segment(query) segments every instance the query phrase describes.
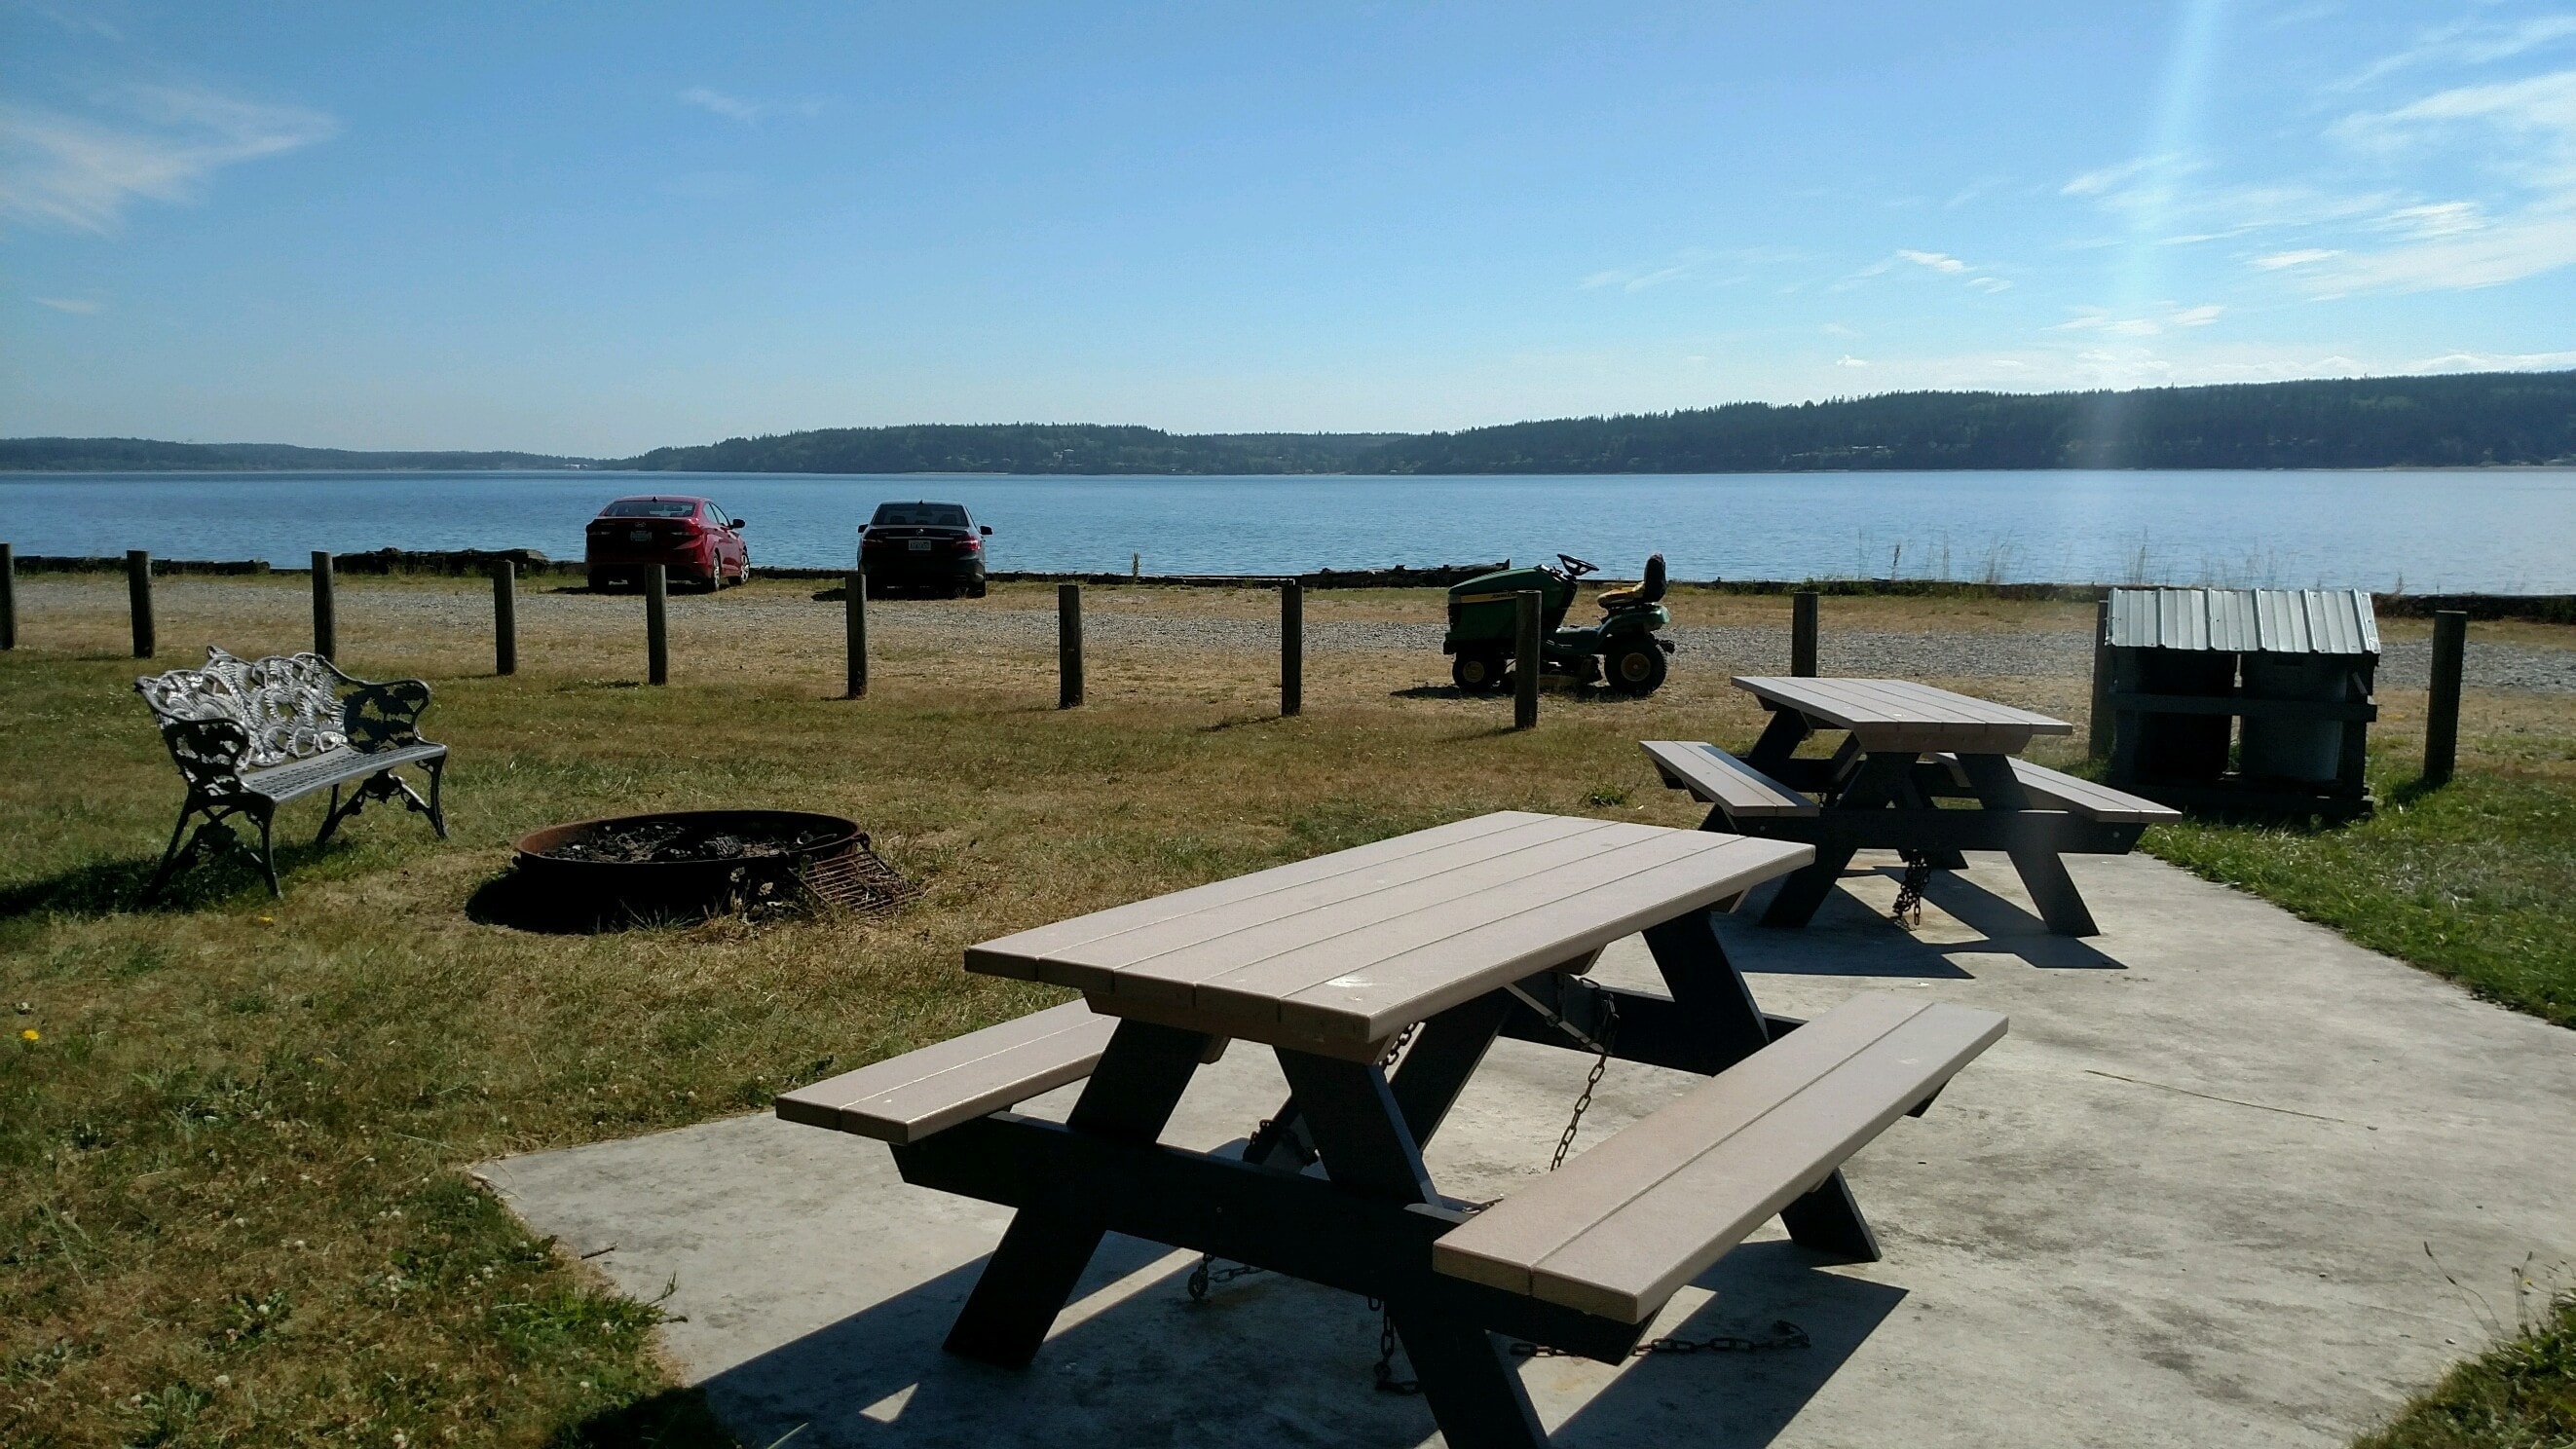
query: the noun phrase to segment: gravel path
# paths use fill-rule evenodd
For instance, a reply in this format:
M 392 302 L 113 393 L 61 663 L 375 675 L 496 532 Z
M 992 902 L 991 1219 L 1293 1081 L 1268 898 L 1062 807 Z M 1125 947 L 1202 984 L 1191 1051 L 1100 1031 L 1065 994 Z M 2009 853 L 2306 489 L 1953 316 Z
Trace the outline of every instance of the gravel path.
M 1820 638 L 1820 667 L 1825 674 L 1951 677 L 2089 677 L 2091 648 L 2085 632 L 1873 632 L 1827 629 Z M 1054 646 L 1057 619 L 1051 609 L 997 609 L 932 601 L 888 600 L 870 603 L 871 633 L 888 644 L 916 645 L 944 640 L 1044 650 Z M 1268 621 L 1091 609 L 1084 620 L 1087 641 L 1103 647 L 1153 647 L 1247 653 L 1276 651 L 1276 625 Z M 2576 693 L 2576 651 L 2473 641 L 2465 665 L 2466 682 L 2475 687 Z M 471 592 L 386 592 L 343 595 L 343 615 L 365 614 L 428 630 L 489 631 L 490 604 Z M 1680 626 L 1668 631 L 1683 658 L 1706 661 L 1729 672 L 1784 673 L 1788 667 L 1786 630 L 1743 626 Z M 1309 617 L 1305 628 L 1309 652 L 1417 652 L 1437 656 L 1443 627 L 1435 622 L 1339 621 Z M 519 599 L 522 627 L 640 628 L 641 604 L 634 597 L 530 590 Z M 746 624 L 807 628 L 836 624 L 840 605 L 773 593 L 673 598 L 675 622 L 699 610 L 720 609 Z M 2393 688 L 2423 688 L 2429 676 L 2430 642 L 2415 640 L 2387 644 L 2378 679 Z M 202 589 L 210 606 L 223 596 L 220 582 L 178 579 L 160 585 L 169 617 L 184 617 L 190 595 Z

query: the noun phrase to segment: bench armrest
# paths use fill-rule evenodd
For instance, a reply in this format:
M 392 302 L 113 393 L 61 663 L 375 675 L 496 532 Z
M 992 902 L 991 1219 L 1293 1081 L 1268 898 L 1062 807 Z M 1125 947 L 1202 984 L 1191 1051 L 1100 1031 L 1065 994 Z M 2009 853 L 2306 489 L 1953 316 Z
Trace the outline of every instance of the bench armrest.
M 252 749 L 251 733 L 236 721 L 222 718 L 164 719 L 159 730 L 174 762 L 193 794 L 211 797 L 230 795 L 240 790 L 239 775 Z
M 417 722 L 431 702 L 431 688 L 422 680 L 369 681 L 357 679 L 322 661 L 349 690 L 343 696 L 342 730 L 352 747 L 364 753 L 421 742 Z

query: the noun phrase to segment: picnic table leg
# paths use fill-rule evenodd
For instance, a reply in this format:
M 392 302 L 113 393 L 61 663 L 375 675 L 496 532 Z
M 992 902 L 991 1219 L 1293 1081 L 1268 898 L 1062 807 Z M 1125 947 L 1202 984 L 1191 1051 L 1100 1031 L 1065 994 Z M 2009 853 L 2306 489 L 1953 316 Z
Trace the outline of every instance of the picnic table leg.
M 1765 926 L 1796 927 L 1807 924 L 1836 883 L 1857 848 L 1847 840 L 1818 841 L 1815 861 L 1786 877 L 1761 918 Z M 1837 823 L 1845 812 L 1883 809 L 1903 782 L 1917 755 L 1912 752 L 1895 753 L 1880 752 L 1867 755 L 1847 788 L 1817 815 L 1819 825 Z
M 950 1353 L 1007 1368 L 1026 1367 L 1065 1305 L 1106 1231 L 1102 1217 L 1079 1201 L 1063 1200 L 1021 1208 L 990 1258 L 942 1347 Z M 1157 1138 L 1211 1042 L 1207 1035 L 1128 1019 L 1120 1024 L 1066 1122 L 1069 1128 L 1122 1141 L 1150 1143 Z
M 1902 807 L 1912 809 L 1935 809 L 1935 801 L 1920 787 L 1910 770 L 1908 776 L 1900 785 L 1898 801 Z M 1934 847 L 1923 852 L 1933 868 L 1956 871 L 1968 868 L 1963 852 L 1954 847 Z
M 1406 1054 L 1389 1078 L 1392 1094 L 1417 1148 L 1428 1143 L 1487 1052 L 1513 1007 L 1509 995 L 1493 992 L 1437 1014 L 1422 1024 Z M 1247 1147 L 1244 1160 L 1259 1165 L 1279 1165 L 1293 1171 L 1316 1159 L 1314 1139 L 1292 1095 Z
M 1710 1075 L 1716 1075 L 1767 1046 L 1775 1037 L 1774 1029 L 1725 953 L 1708 912 L 1698 911 L 1648 929 L 1643 935 L 1693 1039 L 1711 1044 Z M 1806 1247 L 1852 1261 L 1877 1261 L 1882 1251 L 1838 1168 L 1813 1190 L 1785 1207 L 1780 1217 L 1793 1240 Z
M 2100 931 L 2053 845 L 2016 830 L 2008 835 L 2007 851 L 2047 927 L 2055 934 L 2080 937 L 2097 935 Z M 2008 758 L 1998 755 L 1961 755 L 1962 765 L 1981 804 L 1988 810 L 2025 811 L 2032 809 L 2028 794 L 2011 770 Z
M 1767 773 L 1777 773 L 1779 765 L 1790 758 L 1797 747 L 1813 732 L 1803 716 L 1793 709 L 1776 709 L 1747 757 L 1748 764 Z
M 1277 1055 L 1318 1145 L 1326 1171 L 1337 1188 L 1404 1204 L 1433 1201 L 1436 1197 L 1395 1091 L 1377 1066 L 1319 1057 L 1282 1048 Z M 1544 1449 L 1547 1437 L 1502 1341 L 1482 1326 L 1394 1297 L 1386 1304 L 1423 1396 L 1446 1440 L 1460 1449 Z

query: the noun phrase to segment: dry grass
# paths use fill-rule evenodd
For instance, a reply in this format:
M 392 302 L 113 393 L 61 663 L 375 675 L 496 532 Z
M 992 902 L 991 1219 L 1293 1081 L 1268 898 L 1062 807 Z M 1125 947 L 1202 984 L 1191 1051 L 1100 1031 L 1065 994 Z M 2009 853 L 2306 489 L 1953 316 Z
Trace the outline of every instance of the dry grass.
M 633 1134 L 760 1106 L 775 1090 L 1032 1008 L 1047 989 L 963 974 L 964 944 L 1082 911 L 1485 810 L 1516 807 L 1694 825 L 1700 811 L 1657 785 L 1633 741 L 1660 736 L 1745 741 L 1759 715 L 1715 670 L 1692 666 L 1647 702 L 1552 697 L 1537 732 L 1508 732 L 1509 702 L 1455 697 L 1438 654 L 1338 654 L 1308 659 L 1304 717 L 1277 719 L 1273 665 L 1258 653 L 1096 647 L 1086 708 L 1058 712 L 1050 647 L 957 646 L 946 623 L 964 611 L 1051 608 L 1045 587 L 1005 587 L 981 603 L 880 605 L 873 695 L 840 701 L 839 610 L 786 583 L 673 602 L 674 686 L 645 688 L 638 602 L 528 589 L 517 678 L 493 678 L 478 582 L 343 579 L 340 630 L 354 672 L 433 679 L 429 734 L 452 744 L 452 844 L 379 807 L 324 852 L 290 851 L 286 900 L 273 905 L 238 866 L 203 868 L 170 909 L 127 909 L 167 830 L 179 785 L 130 688 L 121 580 L 35 576 L 22 583 L 24 648 L 0 661 L 0 992 L 23 1006 L 0 1049 L 0 1441 L 14 1446 L 264 1442 L 713 1442 L 716 1432 L 652 1359 L 649 1309 L 593 1290 L 468 1184 L 460 1169 L 485 1157 Z M 718 805 L 815 807 L 857 817 L 928 895 L 894 920 L 817 917 L 751 928 L 734 921 L 588 937 L 534 935 L 477 920 L 476 893 L 505 870 L 513 837 L 546 822 L 637 809 Z M 256 655 L 310 642 L 301 580 L 171 580 L 160 585 L 162 668 L 195 659 L 200 640 Z M 2557 706 L 2473 695 L 2473 765 L 2563 779 L 2570 770 Z M 2060 606 L 1828 599 L 1827 627 L 2007 627 L 2020 608 L 2059 627 Z M 1093 589 L 1087 607 L 1184 617 L 1276 617 L 1261 592 Z M 1436 592 L 1310 595 L 1309 618 L 1438 618 Z M 2084 680 L 1962 681 L 1972 691 L 2081 720 Z M 1786 621 L 1786 601 L 1704 595 L 1675 609 L 1689 622 Z M 2410 702 L 2395 697 L 2387 740 L 2401 749 Z M 289 809 L 290 835 L 319 820 L 311 803 Z

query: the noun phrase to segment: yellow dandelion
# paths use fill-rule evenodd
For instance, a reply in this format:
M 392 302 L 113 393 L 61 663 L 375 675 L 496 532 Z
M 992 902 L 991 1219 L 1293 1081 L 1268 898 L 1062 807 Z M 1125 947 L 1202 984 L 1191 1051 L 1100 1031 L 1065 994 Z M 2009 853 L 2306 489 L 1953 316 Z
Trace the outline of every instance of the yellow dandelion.
M 28 1042 L 36 1042 L 41 1040 L 39 1030 L 28 1028 L 21 1031 L 21 1040 Z

